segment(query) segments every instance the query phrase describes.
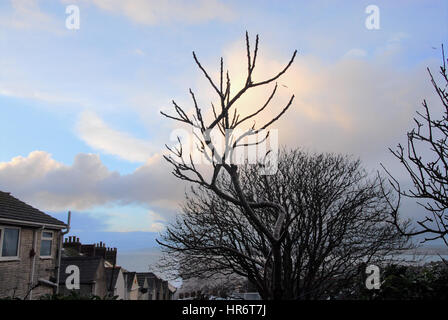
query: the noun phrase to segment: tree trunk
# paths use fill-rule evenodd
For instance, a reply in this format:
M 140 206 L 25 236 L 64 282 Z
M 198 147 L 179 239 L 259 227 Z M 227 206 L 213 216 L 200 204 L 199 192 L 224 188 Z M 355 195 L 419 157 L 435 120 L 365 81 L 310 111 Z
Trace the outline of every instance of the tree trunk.
M 273 259 L 274 263 L 273 274 L 273 299 L 276 300 L 280 300 L 283 298 L 282 279 L 282 263 L 281 246 L 281 242 L 277 242 L 272 245 Z

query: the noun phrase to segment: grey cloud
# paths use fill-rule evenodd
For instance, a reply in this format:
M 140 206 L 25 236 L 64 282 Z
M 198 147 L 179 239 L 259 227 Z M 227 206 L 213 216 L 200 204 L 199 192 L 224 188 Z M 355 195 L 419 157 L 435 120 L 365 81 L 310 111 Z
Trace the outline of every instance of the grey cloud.
M 49 154 L 43 151 L 34 151 L 26 157 L 17 157 L 6 163 L 0 163 L 0 190 L 7 191 L 44 210 L 56 211 L 77 210 L 84 210 L 99 205 L 104 205 L 110 203 L 117 203 L 121 204 L 138 203 L 147 206 L 155 206 L 167 208 L 176 208 L 183 197 L 185 187 L 170 174 L 170 169 L 161 157 L 156 156 L 129 175 L 122 175 L 117 172 L 109 170 L 102 162 L 98 155 L 90 154 L 78 154 L 75 158 L 73 164 L 69 166 L 60 163 L 51 158 Z

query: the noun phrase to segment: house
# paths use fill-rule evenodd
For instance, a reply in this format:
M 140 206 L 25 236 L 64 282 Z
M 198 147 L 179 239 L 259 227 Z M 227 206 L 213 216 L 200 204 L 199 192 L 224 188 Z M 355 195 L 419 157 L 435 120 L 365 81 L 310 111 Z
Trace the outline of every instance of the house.
M 166 281 L 165 299 L 166 300 L 173 300 L 174 298 L 174 296 L 177 290 L 177 288 L 169 283 L 170 282 Z
M 176 289 L 171 285 L 170 285 L 168 281 L 161 279 L 151 272 L 144 272 L 140 273 L 137 273 L 139 284 L 144 290 L 146 294 L 141 296 L 141 300 L 171 300 Z
M 177 291 L 177 288 L 171 284 L 169 282 L 168 284 L 168 288 L 169 292 L 168 295 L 169 299 L 167 300 L 174 300 L 174 297 Z
M 138 300 L 139 296 L 139 291 L 140 287 L 138 283 L 138 280 L 136 272 L 126 272 L 128 271 L 124 272 L 124 276 L 126 287 L 126 300 Z
M 176 289 L 166 281 L 161 279 L 151 272 L 130 272 L 116 265 L 117 255 L 117 248 L 107 248 L 103 241 L 96 244 L 82 244 L 76 236 L 69 236 L 63 244 L 63 251 L 62 258 L 64 265 L 60 272 L 65 272 L 65 260 L 73 261 L 69 259 L 75 257 L 82 258 L 93 257 L 102 258 L 105 271 L 104 275 L 107 279 L 103 279 L 103 273 L 92 274 L 92 277 L 83 280 L 91 282 L 83 284 L 82 294 L 92 294 L 101 295 L 93 292 L 95 288 L 91 286 L 91 283 L 106 283 L 107 293 L 111 296 L 118 296 L 118 299 L 131 300 L 171 300 Z M 84 268 L 96 268 L 96 266 L 87 266 L 85 261 L 81 259 Z M 90 284 L 89 290 L 85 289 Z M 65 289 L 64 293 L 68 293 Z M 82 273 L 81 265 L 80 272 Z
M 74 257 L 63 257 L 61 261 L 60 288 L 60 294 L 66 295 L 70 294 L 70 290 L 65 285 L 67 278 L 70 275 L 64 271 L 68 266 L 73 265 L 79 268 L 80 284 L 80 289 L 74 290 L 82 296 L 91 296 L 93 295 L 101 297 L 105 297 L 108 293 L 107 278 L 105 265 L 103 257 L 97 256 L 76 256 Z
M 120 266 L 116 266 L 117 248 L 107 248 L 105 243 L 101 242 L 94 244 L 82 244 L 78 238 L 74 236 L 68 236 L 63 244 L 62 260 L 64 263 L 64 267 L 70 265 L 65 262 L 72 262 L 79 267 L 80 273 L 84 273 L 81 267 L 89 269 L 88 273 L 89 277 L 83 279 L 83 289 L 79 290 L 82 295 L 97 295 L 102 297 L 106 295 L 114 296 L 118 296 L 118 299 L 126 299 L 126 287 L 124 277 L 123 270 Z M 98 286 L 92 286 L 92 283 L 101 284 Z M 65 269 L 61 268 L 61 272 L 65 272 Z M 63 293 L 69 293 L 65 289 Z M 106 290 L 103 290 L 103 283 Z M 97 265 L 101 262 L 101 267 Z M 99 272 L 90 272 L 96 270 Z M 90 258 L 97 258 L 95 259 L 88 259 Z
M 107 283 L 108 291 L 111 296 L 118 296 L 118 298 L 116 299 L 122 300 L 126 299 L 126 286 L 123 272 L 123 268 L 119 267 L 108 267 L 106 269 Z
M 68 236 L 63 244 L 63 256 L 95 256 L 102 257 L 104 260 L 106 265 L 111 267 L 116 264 L 117 250 L 116 248 L 107 248 L 105 243 L 101 242 L 94 244 L 82 244 L 78 238 L 74 236 Z
M 155 291 L 153 300 L 163 300 L 163 292 L 162 279 L 158 278 L 159 277 L 155 277 L 150 280 L 152 280 Z
M 153 294 L 153 286 L 149 287 L 148 276 L 149 273 L 139 272 L 136 273 L 136 274 L 139 287 L 139 291 L 138 300 L 152 300 Z
M 65 223 L 29 205 L 14 197 L 9 193 L 0 191 L 0 297 L 15 297 L 23 299 L 36 299 L 43 295 L 55 293 L 57 285 L 57 273 L 59 262 L 59 249 L 62 242 L 63 234 L 62 230 L 68 228 Z

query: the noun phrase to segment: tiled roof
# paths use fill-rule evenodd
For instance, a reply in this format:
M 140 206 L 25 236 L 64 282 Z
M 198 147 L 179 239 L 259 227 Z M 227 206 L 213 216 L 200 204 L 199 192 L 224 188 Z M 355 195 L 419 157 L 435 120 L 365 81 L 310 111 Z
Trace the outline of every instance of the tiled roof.
M 150 288 L 156 288 L 157 291 L 161 290 L 162 286 L 163 280 L 154 274 L 153 275 L 148 277 L 148 283 Z
M 79 252 L 74 248 L 66 247 L 64 248 L 62 248 L 62 257 L 75 257 L 80 256 Z
M 139 286 L 142 287 L 143 287 L 145 279 L 148 278 L 156 277 L 154 273 L 150 272 L 140 272 L 136 273 Z M 150 280 L 148 280 L 148 285 L 150 282 Z
M 117 267 L 113 268 L 106 268 L 107 283 L 108 289 L 111 283 L 112 272 L 113 272 L 112 287 L 113 288 L 115 288 L 118 277 L 120 271 L 120 267 Z
M 129 291 L 131 287 L 132 288 L 134 278 L 136 274 L 136 272 L 124 272 L 124 275 L 127 276 L 127 287 Z
M 64 227 L 67 225 L 59 220 L 23 202 L 12 196 L 8 193 L 0 191 L 0 218 L 38 223 L 41 224 L 55 225 Z
M 70 265 L 75 265 L 79 268 L 80 274 L 80 284 L 88 284 L 93 282 L 97 280 L 96 277 L 98 268 L 102 265 L 104 265 L 104 261 L 102 257 L 96 257 L 80 256 L 78 257 L 63 257 L 61 260 L 60 279 L 59 283 L 64 284 L 66 279 L 69 274 L 65 273 L 66 267 Z

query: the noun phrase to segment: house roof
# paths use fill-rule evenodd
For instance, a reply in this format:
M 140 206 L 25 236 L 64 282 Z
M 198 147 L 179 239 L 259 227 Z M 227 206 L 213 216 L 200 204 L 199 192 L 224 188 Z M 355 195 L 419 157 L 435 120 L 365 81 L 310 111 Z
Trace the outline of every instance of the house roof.
M 62 248 L 62 257 L 76 257 L 81 256 L 79 252 L 74 248 L 68 247 L 64 247 L 66 248 Z
M 132 287 L 135 276 L 136 276 L 136 272 L 124 272 L 124 275 L 127 275 L 127 284 L 126 282 L 128 290 L 130 290 Z
M 111 277 L 113 277 L 112 280 L 112 287 L 115 288 L 116 284 L 120 271 L 121 268 L 120 267 L 116 267 L 114 268 L 106 268 L 107 284 L 108 288 L 110 286 L 111 282 Z
M 59 284 L 65 283 L 66 279 L 70 274 L 65 273 L 67 266 L 71 265 L 75 265 L 79 268 L 80 274 L 80 284 L 89 284 L 97 280 L 96 278 L 99 267 L 104 264 L 104 260 L 102 257 L 94 256 L 93 257 L 87 256 L 80 256 L 76 257 L 62 257 L 61 261 L 60 278 Z
M 162 288 L 162 284 L 164 280 L 160 279 L 159 277 L 154 274 L 153 275 L 148 277 L 148 284 L 150 288 L 156 288 L 156 290 L 161 290 Z
M 67 227 L 65 223 L 37 209 L 14 197 L 9 193 L 0 191 L 0 219 L 6 219 L 14 221 L 22 221 L 41 224 L 42 225 L 48 225 L 57 226 L 62 228 Z
M 145 279 L 149 277 L 149 278 L 156 277 L 154 273 L 150 272 L 139 272 L 137 273 L 136 273 L 139 286 L 142 287 L 144 286 Z M 150 282 L 148 279 L 148 283 L 150 286 L 151 288 Z

